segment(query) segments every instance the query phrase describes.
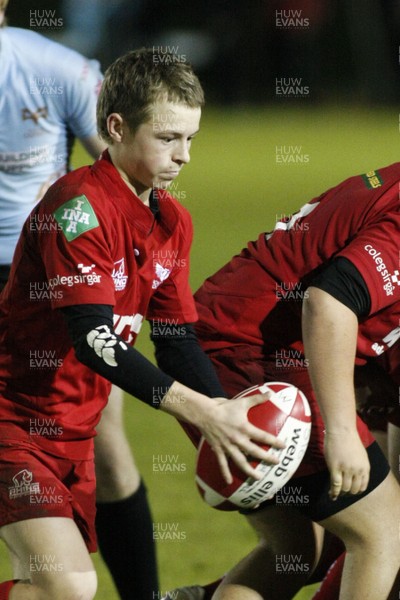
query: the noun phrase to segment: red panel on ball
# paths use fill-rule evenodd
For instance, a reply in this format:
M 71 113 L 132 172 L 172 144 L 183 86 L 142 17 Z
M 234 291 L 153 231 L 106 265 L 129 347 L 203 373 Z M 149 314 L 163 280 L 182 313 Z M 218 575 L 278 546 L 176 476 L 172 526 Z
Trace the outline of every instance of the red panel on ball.
M 271 497 L 287 482 L 297 469 L 306 450 L 311 429 L 311 415 L 308 403 L 303 393 L 292 385 L 282 382 L 273 382 L 250 388 L 237 397 L 249 396 L 259 393 L 272 392 L 272 398 L 252 408 L 248 412 L 249 421 L 256 426 L 286 441 L 286 448 L 280 451 L 272 449 L 271 452 L 279 456 L 280 461 L 278 465 L 272 465 L 253 459 L 248 459 L 253 467 L 263 474 L 260 481 L 249 478 L 229 459 L 229 465 L 234 481 L 228 485 L 222 477 L 216 456 L 206 439 L 202 439 L 198 452 L 196 475 L 197 486 L 205 501 L 212 506 L 221 510 L 237 510 L 241 508 L 250 508 Z M 268 450 L 268 446 L 263 447 Z

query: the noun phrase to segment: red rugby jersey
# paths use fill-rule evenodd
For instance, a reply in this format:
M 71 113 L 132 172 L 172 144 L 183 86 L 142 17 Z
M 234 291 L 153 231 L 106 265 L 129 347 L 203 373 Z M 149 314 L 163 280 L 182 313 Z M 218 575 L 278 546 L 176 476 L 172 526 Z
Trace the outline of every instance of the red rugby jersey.
M 60 307 L 82 304 L 113 304 L 115 331 L 127 341 L 134 343 L 144 318 L 160 319 L 163 324 L 194 322 L 197 315 L 188 281 L 190 248 L 192 237 L 192 225 L 189 213 L 167 192 L 158 190 L 159 218 L 127 187 L 106 152 L 93 166 L 79 169 L 66 175 L 53 185 L 25 223 L 14 258 L 9 281 L 0 299 L 0 423 L 16 423 L 43 446 L 49 443 L 53 452 L 63 452 L 63 441 L 90 438 L 106 402 L 110 383 L 76 360 Z
M 371 299 L 371 311 L 369 317 L 360 319 L 357 352 L 358 359 L 379 355 L 395 345 L 400 336 L 400 268 L 399 264 L 400 242 L 400 225 L 399 196 L 400 162 L 388 167 L 350 178 L 305 205 L 296 213 L 277 223 L 273 232 L 263 234 L 202 285 L 195 296 L 199 316 L 198 331 L 204 348 L 209 350 L 244 344 L 252 346 L 255 353 L 265 356 L 272 355 L 276 348 L 295 348 L 302 352 L 301 319 L 301 306 L 307 286 L 318 271 L 334 257 L 343 256 L 355 265 L 365 280 Z

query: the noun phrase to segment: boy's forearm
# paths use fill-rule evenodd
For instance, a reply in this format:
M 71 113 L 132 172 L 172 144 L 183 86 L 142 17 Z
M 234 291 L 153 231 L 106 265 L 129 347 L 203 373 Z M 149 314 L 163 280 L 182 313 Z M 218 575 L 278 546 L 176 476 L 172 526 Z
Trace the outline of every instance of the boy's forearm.
M 152 334 L 152 339 L 155 345 L 155 354 L 159 367 L 166 373 L 178 381 L 190 388 L 210 397 L 225 397 L 226 395 L 219 381 L 215 370 L 209 358 L 200 347 L 194 328 L 191 324 L 184 324 L 179 327 L 179 331 L 177 335 L 173 337 L 164 336 Z
M 203 417 L 212 407 L 214 401 L 210 398 L 189 388 L 177 381 L 175 381 L 161 400 L 159 408 L 178 419 L 185 422 L 201 427 L 203 423 Z

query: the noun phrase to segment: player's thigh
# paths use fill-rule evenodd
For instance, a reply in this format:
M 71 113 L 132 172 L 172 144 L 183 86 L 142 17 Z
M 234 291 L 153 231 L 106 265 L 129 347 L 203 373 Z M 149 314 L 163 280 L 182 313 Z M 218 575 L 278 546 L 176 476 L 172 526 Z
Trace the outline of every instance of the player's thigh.
M 102 432 L 115 427 L 123 427 L 123 404 L 124 394 L 122 390 L 116 386 L 112 385 L 107 404 L 103 410 L 101 419 L 97 427 L 97 432 Z
M 49 591 L 54 590 L 54 594 L 59 594 L 61 589 L 81 588 L 87 591 L 92 589 L 94 594 L 96 586 L 96 576 L 93 564 L 82 536 L 73 519 L 62 517 L 45 517 L 20 521 L 3 526 L 0 530 L 0 536 L 4 541 L 12 557 L 16 578 L 29 580 L 40 587 Z
M 362 548 L 373 547 L 377 550 L 383 548 L 388 556 L 400 557 L 400 547 L 398 535 L 398 529 L 400 521 L 400 487 L 393 474 L 390 471 L 386 478 L 368 494 L 346 508 L 320 522 L 320 524 L 343 540 L 348 550 L 356 549 L 361 546 Z
M 397 480 L 400 481 L 400 427 L 389 422 L 388 427 L 388 455 L 389 463 L 394 474 Z
M 267 598 L 271 600 L 287 600 L 294 597 L 301 587 L 306 584 L 314 568 L 322 546 L 322 528 L 313 524 L 309 519 L 292 508 L 269 505 L 251 512 L 246 515 L 249 522 L 256 531 L 260 539 L 256 548 L 248 555 L 241 560 L 225 577 L 216 595 L 217 599 L 244 598 L 253 599 Z
M 124 430 L 123 409 L 123 392 L 118 388 L 113 386 L 110 394 L 108 403 L 103 411 L 100 423 L 97 427 L 97 435 L 95 439 L 95 461 L 97 485 L 97 501 L 104 502 L 117 501 L 129 496 L 138 488 L 140 481 L 140 476 L 134 461 L 131 449 Z
M 118 465 L 125 455 L 130 455 L 130 448 L 125 433 L 123 415 L 123 391 L 113 385 L 108 402 L 102 413 L 101 419 L 96 428 L 97 434 L 95 441 L 96 469 L 100 465 L 106 466 L 110 463 L 111 467 L 115 461 Z
M 311 573 L 320 557 L 322 549 L 324 536 L 323 529 L 306 516 L 302 514 L 294 508 L 281 506 L 268 506 L 246 515 L 250 524 L 272 550 L 274 555 L 295 555 L 301 557 L 301 561 L 308 564 Z
M 97 433 L 95 441 L 96 468 L 99 466 L 117 466 L 126 461 L 128 464 L 132 461 L 130 447 L 125 434 L 123 414 L 123 391 L 113 385 L 108 402 L 102 413 L 101 419 L 96 429 Z

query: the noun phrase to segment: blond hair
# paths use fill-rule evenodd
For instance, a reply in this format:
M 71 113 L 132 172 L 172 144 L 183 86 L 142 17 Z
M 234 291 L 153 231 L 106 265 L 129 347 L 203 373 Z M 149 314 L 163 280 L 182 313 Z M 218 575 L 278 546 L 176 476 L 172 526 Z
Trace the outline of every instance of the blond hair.
M 132 132 L 136 131 L 139 126 L 150 119 L 152 106 L 161 98 L 165 98 L 168 102 L 181 103 L 193 108 L 201 107 L 204 103 L 204 93 L 201 85 L 190 64 L 175 54 L 167 53 L 160 55 L 153 49 L 142 48 L 128 53 L 119 58 L 107 69 L 100 93 L 97 105 L 97 126 L 99 134 L 105 141 L 111 142 L 107 127 L 107 118 L 112 113 L 119 113 L 127 123 Z

